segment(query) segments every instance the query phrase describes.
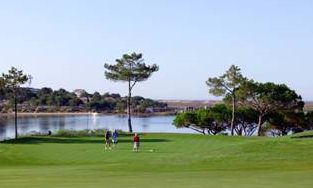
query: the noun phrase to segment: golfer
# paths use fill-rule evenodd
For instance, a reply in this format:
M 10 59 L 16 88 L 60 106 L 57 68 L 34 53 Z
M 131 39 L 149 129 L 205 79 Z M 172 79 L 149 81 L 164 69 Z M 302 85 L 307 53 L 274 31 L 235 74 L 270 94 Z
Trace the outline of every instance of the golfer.
M 118 140 L 118 134 L 116 130 L 115 129 L 112 135 L 113 148 L 114 147 L 116 147 Z
M 113 149 L 111 147 L 111 133 L 108 129 L 105 133 L 105 150 L 109 149 L 109 150 Z
M 139 151 L 140 139 L 140 138 L 136 132 L 133 138 L 133 150 L 134 152 L 138 152 Z

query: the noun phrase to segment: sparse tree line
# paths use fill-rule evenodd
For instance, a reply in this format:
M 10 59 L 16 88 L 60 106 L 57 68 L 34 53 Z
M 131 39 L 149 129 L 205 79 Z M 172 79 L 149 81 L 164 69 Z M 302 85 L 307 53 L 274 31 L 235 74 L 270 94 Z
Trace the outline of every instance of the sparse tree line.
M 206 109 L 199 109 L 195 111 L 179 113 L 172 123 L 178 128 L 186 127 L 202 133 L 213 135 L 219 134 L 242 135 L 246 136 L 257 135 L 271 135 L 276 136 L 285 135 L 291 132 L 299 132 L 305 130 L 313 129 L 313 111 L 305 112 L 303 109 L 305 104 L 302 100 L 301 96 L 284 84 L 277 84 L 270 82 L 262 83 L 246 78 L 240 73 L 240 69 L 236 66 L 232 65 L 222 76 L 209 78 L 206 83 L 208 85 L 210 93 L 216 96 L 223 96 L 223 102 L 210 107 Z

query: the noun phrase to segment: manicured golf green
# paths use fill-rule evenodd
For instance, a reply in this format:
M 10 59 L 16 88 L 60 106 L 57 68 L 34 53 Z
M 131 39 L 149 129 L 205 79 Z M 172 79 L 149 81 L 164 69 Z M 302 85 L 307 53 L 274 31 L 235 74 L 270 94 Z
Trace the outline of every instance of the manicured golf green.
M 29 187 L 76 187 L 106 187 L 115 188 L 119 187 L 136 188 L 146 187 L 168 188 L 172 187 L 182 188 L 215 187 L 224 188 L 228 187 L 239 188 L 263 187 L 270 188 L 289 188 L 299 187 L 304 188 L 313 186 L 313 140 L 307 132 L 303 137 L 294 138 L 288 137 L 276 138 L 254 137 L 250 138 L 240 137 L 169 134 L 142 134 L 141 152 L 137 153 L 132 152 L 132 145 L 128 136 L 121 137 L 117 148 L 109 152 L 104 151 L 103 137 L 79 137 L 75 138 L 43 137 L 29 137 L 19 139 L 17 144 L 10 141 L 0 143 L 0 188 Z

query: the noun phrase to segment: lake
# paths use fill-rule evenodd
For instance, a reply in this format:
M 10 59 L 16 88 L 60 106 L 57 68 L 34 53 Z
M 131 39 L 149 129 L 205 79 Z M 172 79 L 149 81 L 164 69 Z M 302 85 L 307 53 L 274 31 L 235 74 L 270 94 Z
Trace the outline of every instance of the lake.
M 119 129 L 124 131 L 128 131 L 127 116 L 123 115 L 114 115 L 92 114 L 86 115 L 59 115 L 27 116 L 23 116 L 18 118 L 18 134 L 21 135 L 31 134 L 33 132 L 47 133 L 49 131 L 56 132 L 56 131 L 65 129 L 68 130 L 83 130 L 87 129 L 91 130 L 98 129 L 111 129 L 109 130 Z M 132 120 L 133 131 L 141 133 L 151 133 L 155 132 L 168 133 L 194 133 L 194 131 L 185 128 L 181 129 L 177 129 L 172 123 L 175 116 L 152 116 L 150 117 L 133 117 Z M 10 118 L 1 121 L 0 126 L 0 140 L 14 138 L 14 118 Z

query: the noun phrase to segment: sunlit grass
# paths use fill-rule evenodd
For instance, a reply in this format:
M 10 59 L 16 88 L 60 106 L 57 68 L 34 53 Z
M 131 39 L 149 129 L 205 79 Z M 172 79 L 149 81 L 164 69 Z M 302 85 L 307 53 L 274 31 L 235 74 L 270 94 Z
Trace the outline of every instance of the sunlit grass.
M 289 137 L 277 138 L 251 137 L 253 138 L 237 137 L 192 135 L 172 134 L 145 134 L 140 136 L 142 140 L 140 153 L 132 153 L 132 145 L 130 136 L 122 136 L 117 147 L 111 151 L 104 151 L 103 137 L 76 137 L 72 138 L 56 137 L 27 137 L 19 139 L 16 143 L 12 141 L 7 141 L 0 144 L 0 187 L 109 187 L 193 187 L 295 187 L 312 187 L 313 181 L 311 177 L 313 173 L 313 139 L 307 138 L 293 138 Z

